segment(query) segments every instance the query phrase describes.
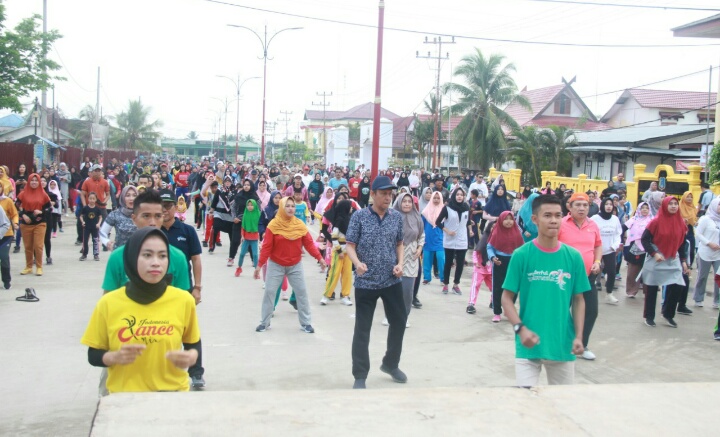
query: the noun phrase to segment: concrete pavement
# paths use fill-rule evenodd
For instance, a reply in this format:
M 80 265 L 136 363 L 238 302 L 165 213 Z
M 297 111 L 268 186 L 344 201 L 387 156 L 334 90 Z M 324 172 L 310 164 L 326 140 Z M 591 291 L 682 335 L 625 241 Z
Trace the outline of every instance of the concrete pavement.
M 316 334 L 301 333 L 296 312 L 285 302 L 280 302 L 270 330 L 262 334 L 253 331 L 260 318 L 261 282 L 252 279 L 249 256 L 245 261 L 246 271 L 239 279 L 233 276 L 234 268 L 225 267 L 229 243 L 226 239 L 215 255 L 204 254 L 203 302 L 198 308 L 204 351 L 207 391 L 251 391 L 227 395 L 292 411 L 306 392 L 306 401 L 326 409 L 328 423 L 342 424 L 345 411 L 356 407 L 345 390 L 352 386 L 350 347 L 354 322 L 354 308 L 341 305 L 338 300 L 325 307 L 319 305 L 325 279 L 309 256 L 304 262 Z M 0 327 L 2 338 L 4 387 L 0 393 L 0 435 L 87 435 L 98 403 L 97 388 L 100 370 L 87 364 L 86 348 L 78 343 L 97 300 L 108 253 L 101 253 L 101 261 L 78 262 L 78 247 L 74 246 L 74 218 L 66 218 L 66 232 L 52 240 L 55 265 L 45 267 L 45 276 L 19 276 L 24 260 L 23 253 L 12 254 L 13 289 L 0 291 Z M 436 388 L 447 388 L 449 394 L 488 387 L 511 387 L 514 383 L 514 337 L 509 323 L 490 324 L 489 293 L 483 286 L 476 315 L 465 314 L 472 269 L 466 267 L 461 284 L 464 296 L 442 295 L 437 281 L 421 287 L 419 298 L 425 307 L 410 314 L 411 327 L 406 332 L 401 368 L 408 374 L 409 384 L 399 385 L 377 370 L 384 351 L 386 328 L 381 325 L 382 307 L 378 305 L 370 345 L 372 366 L 366 399 L 383 399 L 388 393 L 406 400 L 429 395 Z M 576 373 L 577 384 L 687 383 L 719 381 L 720 343 L 711 339 L 718 312 L 708 307 L 696 309 L 692 317 L 677 315 L 678 330 L 664 326 L 659 316 L 657 329 L 642 325 L 642 298 L 625 300 L 621 281 L 617 306 L 600 303 L 600 315 L 589 347 L 599 356 L 595 362 L 578 361 Z M 690 384 L 676 390 L 677 396 L 668 400 L 667 408 L 679 402 L 693 402 L 699 386 Z M 586 405 L 588 410 L 602 419 L 618 406 L 597 401 Z M 41 301 L 35 304 L 14 301 L 28 285 L 35 288 Z M 336 396 L 338 401 L 323 405 L 319 393 Z M 194 400 L 209 394 L 180 394 Z M 698 405 L 698 413 L 707 411 L 707 405 Z M 718 428 L 708 421 L 708 431 Z M 628 408 L 641 408 L 635 403 L 629 403 Z M 146 417 L 128 416 L 130 421 Z M 655 431 L 663 430 L 660 420 Z

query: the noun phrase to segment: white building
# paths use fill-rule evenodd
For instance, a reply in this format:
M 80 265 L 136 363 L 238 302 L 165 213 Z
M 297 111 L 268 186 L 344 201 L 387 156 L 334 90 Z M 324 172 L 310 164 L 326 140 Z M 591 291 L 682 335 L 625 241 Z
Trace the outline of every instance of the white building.
M 606 114 L 600 120 L 614 128 L 639 125 L 646 126 L 693 125 L 706 123 L 709 115 L 711 127 L 715 121 L 715 109 L 708 111 L 708 102 L 714 105 L 717 101 L 717 93 L 698 92 L 639 89 L 629 89 L 624 91 Z

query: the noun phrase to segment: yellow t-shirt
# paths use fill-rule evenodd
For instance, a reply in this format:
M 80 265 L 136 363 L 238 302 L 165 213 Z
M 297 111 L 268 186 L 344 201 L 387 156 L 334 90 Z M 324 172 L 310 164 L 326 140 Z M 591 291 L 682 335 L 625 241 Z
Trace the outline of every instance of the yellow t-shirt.
M 117 365 L 108 368 L 107 390 L 111 393 L 122 392 L 173 391 L 189 391 L 188 371 L 175 367 L 165 356 L 168 351 L 183 350 L 183 343 L 195 343 L 200 340 L 195 301 L 190 293 L 169 285 L 162 297 L 148 305 L 139 304 L 127 297 L 124 287 L 103 296 L 97 304 L 81 341 L 86 346 L 102 350 L 117 351 L 123 344 L 145 344 L 146 348 L 133 364 Z

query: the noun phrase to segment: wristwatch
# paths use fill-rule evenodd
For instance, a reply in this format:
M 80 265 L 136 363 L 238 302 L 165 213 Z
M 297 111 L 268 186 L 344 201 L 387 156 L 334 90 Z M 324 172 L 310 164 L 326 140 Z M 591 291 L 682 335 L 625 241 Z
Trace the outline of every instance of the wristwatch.
M 519 334 L 520 330 L 524 327 L 524 324 L 522 323 L 518 323 L 513 325 L 513 329 L 516 335 Z

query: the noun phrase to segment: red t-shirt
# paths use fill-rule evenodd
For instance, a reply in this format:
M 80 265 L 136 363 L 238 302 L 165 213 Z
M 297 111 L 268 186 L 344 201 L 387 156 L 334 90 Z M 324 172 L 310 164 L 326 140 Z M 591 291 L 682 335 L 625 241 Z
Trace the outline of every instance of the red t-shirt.
M 107 179 L 102 178 L 96 181 L 92 177 L 88 177 L 83 183 L 81 189 L 86 195 L 91 192 L 95 192 L 97 196 L 98 202 L 104 206 L 106 202 L 106 193 L 109 193 L 110 189 Z
M 175 175 L 174 180 L 175 182 L 177 187 L 183 188 L 187 188 L 188 186 L 188 178 L 190 173 L 188 172 L 179 172 Z
M 351 198 L 357 198 L 359 195 L 359 186 L 362 181 L 362 179 L 351 178 L 349 181 L 349 187 L 350 193 L 349 193 Z

